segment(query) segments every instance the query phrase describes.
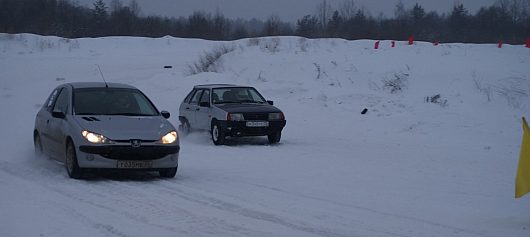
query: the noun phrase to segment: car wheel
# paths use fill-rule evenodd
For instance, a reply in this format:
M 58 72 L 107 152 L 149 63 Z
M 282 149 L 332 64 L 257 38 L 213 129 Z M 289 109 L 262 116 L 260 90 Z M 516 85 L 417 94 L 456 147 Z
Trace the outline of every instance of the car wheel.
M 220 127 L 218 122 L 213 122 L 211 130 L 211 134 L 212 140 L 215 145 L 221 145 L 225 143 L 225 134 L 222 128 Z
M 180 128 L 183 135 L 188 135 L 191 131 L 191 127 L 188 121 L 187 120 L 183 120 L 181 123 Z
M 279 131 L 268 135 L 268 140 L 270 144 L 274 144 L 279 142 L 281 138 L 281 131 Z
M 79 179 L 82 175 L 82 169 L 79 167 L 76 154 L 74 145 L 70 140 L 67 145 L 66 151 L 66 155 L 65 164 L 67 172 L 70 178 Z
M 178 169 L 178 165 L 174 168 L 167 168 L 159 170 L 159 175 L 164 178 L 171 178 L 175 177 Z
M 37 134 L 35 134 L 34 137 L 34 143 L 35 155 L 38 157 L 42 156 L 43 152 L 43 150 L 41 140 L 39 135 Z

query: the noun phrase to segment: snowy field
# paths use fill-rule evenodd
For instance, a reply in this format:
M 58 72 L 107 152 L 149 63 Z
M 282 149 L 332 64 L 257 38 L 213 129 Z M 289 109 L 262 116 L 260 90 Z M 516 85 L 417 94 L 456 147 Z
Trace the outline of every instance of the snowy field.
M 420 42 L 410 47 L 401 42 L 391 49 L 389 41 L 382 41 L 379 50 L 373 50 L 374 40 L 349 41 L 334 39 L 309 40 L 293 37 L 248 39 L 231 42 L 217 42 L 166 37 L 157 39 L 117 37 L 69 40 L 53 37 L 0 34 L 0 130 L 3 134 L 0 145 L 0 236 L 194 236 L 272 236 L 368 236 L 448 237 L 453 236 L 530 236 L 530 196 L 514 200 L 514 183 L 522 134 L 521 116 L 530 117 L 530 50 L 520 45 L 505 45 L 501 50 L 494 45 L 450 44 L 436 46 Z M 33 153 L 32 132 L 36 113 L 52 89 L 60 83 L 101 80 L 95 63 L 100 65 L 108 81 L 132 84 L 146 93 L 160 109 L 172 112 L 171 123 L 178 125 L 178 106 L 194 84 L 231 83 L 254 86 L 286 114 L 287 122 L 280 144 L 269 146 L 265 137 L 238 139 L 225 146 L 213 146 L 208 133 L 195 133 L 181 139 L 180 164 L 176 179 L 160 179 L 156 173 L 100 173 L 83 180 L 69 179 L 63 165 L 46 158 L 36 158 Z M 218 50 L 222 47 L 230 49 L 206 72 L 191 75 L 188 67 L 206 53 Z

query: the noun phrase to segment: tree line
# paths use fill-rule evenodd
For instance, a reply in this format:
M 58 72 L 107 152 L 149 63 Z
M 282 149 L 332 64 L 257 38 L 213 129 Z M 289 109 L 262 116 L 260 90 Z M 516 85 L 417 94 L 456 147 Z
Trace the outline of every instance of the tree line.
M 309 38 L 327 38 L 332 37 L 348 39 L 384 39 L 405 40 L 412 35 L 418 40 L 427 41 L 478 43 L 493 43 L 502 40 L 507 43 L 522 44 L 530 35 L 530 0 L 497 0 L 493 5 L 480 8 L 476 13 L 470 13 L 463 4 L 455 4 L 450 12 L 441 14 L 434 11 L 427 12 L 419 3 L 410 8 L 406 8 L 400 0 L 396 3 L 393 17 L 386 17 L 381 14 L 373 16 L 365 9 L 357 6 L 354 0 L 344 0 L 336 9 L 326 0 L 322 0 L 315 9 L 314 13 L 306 15 L 294 23 L 283 21 L 277 15 L 272 15 L 264 21 L 256 19 L 247 20 L 239 19 L 229 19 L 219 12 L 214 13 L 196 12 L 187 17 L 174 18 L 157 16 L 142 16 L 140 7 L 135 0 L 126 5 L 119 0 L 112 0 L 108 5 L 102 0 L 97 0 L 89 7 L 81 6 L 69 0 L 0 0 L 0 32 L 9 33 L 31 33 L 43 35 L 53 35 L 69 38 L 112 36 L 134 36 L 157 37 L 168 35 L 176 37 L 209 39 L 210 40 L 231 40 L 243 38 L 267 36 L 301 36 Z

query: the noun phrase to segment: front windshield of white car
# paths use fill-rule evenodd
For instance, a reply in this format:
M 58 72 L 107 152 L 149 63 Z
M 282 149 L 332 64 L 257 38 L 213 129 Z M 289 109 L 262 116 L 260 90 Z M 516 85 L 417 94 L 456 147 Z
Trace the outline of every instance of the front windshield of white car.
M 229 88 L 221 88 L 213 89 L 212 97 L 212 101 L 214 104 L 233 103 L 259 103 L 261 104 L 266 102 L 264 98 L 253 88 L 249 87 L 231 87 Z
M 154 116 L 158 115 L 158 111 L 156 109 L 143 93 L 136 89 L 116 88 L 80 88 L 74 90 L 74 110 L 76 115 L 112 115 L 135 116 Z

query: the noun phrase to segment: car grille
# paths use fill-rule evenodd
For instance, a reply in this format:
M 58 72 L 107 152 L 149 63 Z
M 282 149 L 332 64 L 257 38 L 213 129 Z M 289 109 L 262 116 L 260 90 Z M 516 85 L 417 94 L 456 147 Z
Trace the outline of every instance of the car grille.
M 244 113 L 243 115 L 245 120 L 260 120 L 267 121 L 268 119 L 268 113 Z
M 142 144 L 147 143 L 152 143 L 158 141 L 156 140 L 139 140 Z M 129 140 L 112 140 L 112 141 L 120 143 L 129 143 L 131 142 L 130 138 Z
M 136 148 L 133 148 L 129 146 L 80 146 L 80 150 L 84 152 L 93 154 L 97 154 L 109 159 L 118 160 L 153 160 L 162 158 L 170 154 L 178 153 L 180 148 L 177 146 L 173 147 L 161 146 L 144 146 Z

